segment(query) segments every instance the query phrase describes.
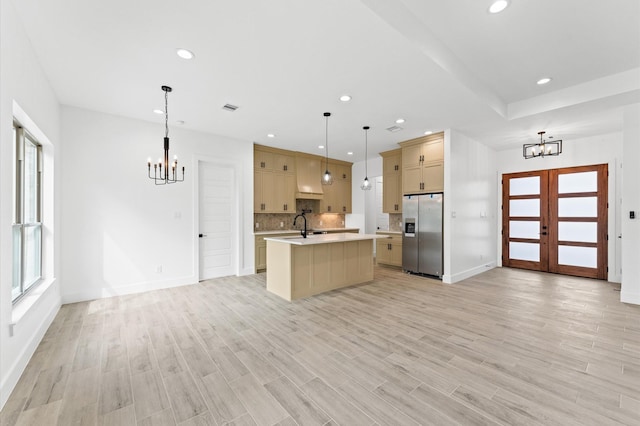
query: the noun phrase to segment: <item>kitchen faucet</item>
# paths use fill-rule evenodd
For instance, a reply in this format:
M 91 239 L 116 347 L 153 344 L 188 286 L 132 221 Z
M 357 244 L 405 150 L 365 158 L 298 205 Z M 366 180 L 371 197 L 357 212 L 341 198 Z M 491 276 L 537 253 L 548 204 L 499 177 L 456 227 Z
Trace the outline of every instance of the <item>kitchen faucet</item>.
M 293 226 L 295 226 L 298 218 L 301 217 L 303 218 L 304 222 L 304 229 L 300 231 L 303 238 L 307 238 L 307 222 L 305 214 L 305 210 L 303 209 L 301 213 L 295 216 Z

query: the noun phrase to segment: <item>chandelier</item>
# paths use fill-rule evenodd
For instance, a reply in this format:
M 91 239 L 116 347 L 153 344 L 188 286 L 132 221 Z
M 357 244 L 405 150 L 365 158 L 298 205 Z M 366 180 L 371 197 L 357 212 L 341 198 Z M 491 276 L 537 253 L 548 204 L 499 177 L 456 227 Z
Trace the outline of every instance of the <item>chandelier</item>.
M 156 185 L 162 185 L 175 183 L 184 181 L 184 176 L 185 166 L 182 167 L 182 178 L 178 180 L 178 161 L 177 156 L 174 156 L 171 165 L 169 162 L 168 111 L 168 93 L 172 91 L 172 88 L 168 86 L 162 86 L 161 88 L 165 93 L 165 126 L 164 149 L 164 159 L 158 159 L 158 162 L 153 164 L 154 173 L 152 177 L 151 172 L 151 158 L 148 159 L 148 175 L 150 179 L 153 179 Z
M 548 141 L 543 140 L 543 135 L 547 132 L 541 131 L 537 133 L 540 135 L 540 142 L 532 144 L 523 144 L 523 155 L 525 159 L 528 159 L 536 157 L 555 156 L 559 155 L 562 151 L 562 140 Z
M 325 133 L 325 142 L 326 156 L 325 160 L 326 162 L 325 172 L 322 176 L 321 183 L 323 185 L 332 185 L 333 181 L 333 177 L 328 169 L 328 164 L 329 160 L 328 153 L 328 119 L 331 115 L 331 112 L 326 112 L 322 115 L 324 115 L 326 124 Z
M 364 126 L 363 129 L 365 132 L 365 177 L 360 187 L 363 190 L 371 190 L 372 186 L 368 178 L 368 158 L 367 160 L 368 152 L 368 131 L 370 127 L 368 126 Z

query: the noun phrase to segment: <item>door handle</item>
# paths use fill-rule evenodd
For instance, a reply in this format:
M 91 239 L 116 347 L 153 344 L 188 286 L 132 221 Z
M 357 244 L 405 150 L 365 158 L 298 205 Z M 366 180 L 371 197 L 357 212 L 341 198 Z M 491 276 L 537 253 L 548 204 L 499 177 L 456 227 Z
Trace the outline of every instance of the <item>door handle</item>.
M 539 235 L 547 235 L 547 232 L 541 232 L 543 233 L 539 233 Z
M 205 234 L 200 233 L 199 236 L 199 238 L 202 238 L 208 236 Z

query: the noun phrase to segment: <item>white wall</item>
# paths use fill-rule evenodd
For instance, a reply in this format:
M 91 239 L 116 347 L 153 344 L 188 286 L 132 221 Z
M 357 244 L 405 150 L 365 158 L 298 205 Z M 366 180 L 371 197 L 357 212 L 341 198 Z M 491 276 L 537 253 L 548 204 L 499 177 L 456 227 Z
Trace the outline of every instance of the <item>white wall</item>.
M 622 133 L 613 133 L 574 140 L 563 140 L 563 152 L 559 156 L 528 159 L 523 159 L 521 146 L 513 149 L 498 152 L 497 163 L 498 176 L 508 173 L 599 164 L 608 163 L 609 177 L 608 195 L 609 201 L 609 215 L 608 219 L 609 235 L 608 253 L 609 271 L 609 281 L 620 282 L 621 246 L 620 239 L 617 238 L 621 231 L 620 215 L 621 181 L 620 167 L 622 155 Z M 502 187 L 499 180 L 497 186 L 497 205 L 499 210 L 501 202 Z M 498 237 L 497 244 L 499 263 L 501 266 L 501 239 Z M 501 228 L 501 216 L 497 216 L 498 234 Z
M 151 157 L 153 162 L 163 155 L 164 120 L 151 123 L 64 106 L 62 117 L 62 133 L 64 137 L 62 183 L 64 190 L 62 201 L 62 247 L 64 283 L 62 297 L 64 303 L 194 283 L 198 282 L 197 159 L 207 159 L 237 167 L 239 207 L 239 274 L 253 273 L 254 244 L 251 232 L 253 219 L 253 144 L 170 126 L 170 156 L 176 155 L 186 168 L 185 182 L 157 187 L 147 176 L 147 158 Z M 158 266 L 162 266 L 162 273 L 157 272 Z
M 49 166 L 59 158 L 60 139 L 59 134 L 60 109 L 58 101 L 43 72 L 11 2 L 7 0 L 0 0 L 0 408 L 4 405 L 27 363 L 58 310 L 60 306 L 60 263 L 58 234 L 59 228 L 59 187 L 58 168 L 49 167 L 44 170 L 47 210 L 44 218 L 46 277 L 48 285 L 33 289 L 30 296 L 14 308 L 11 301 L 12 267 L 12 238 L 10 230 L 13 221 L 14 149 L 12 137 L 13 103 L 17 103 L 49 141 L 45 154 L 50 161 Z M 31 308 L 25 310 L 27 303 Z
M 622 271 L 621 302 L 640 304 L 640 183 L 640 104 L 635 105 L 626 107 L 624 112 L 623 151 L 623 166 L 622 171 L 623 179 L 621 216 L 622 252 Z M 635 211 L 636 219 L 629 219 L 629 211 Z
M 352 214 L 347 214 L 345 220 L 345 227 L 355 227 L 360 228 L 360 233 L 365 233 L 366 223 L 366 216 L 365 212 L 367 207 L 366 198 L 371 197 L 375 197 L 374 191 L 364 191 L 359 188 L 365 175 L 365 161 L 353 163 L 352 170 Z M 379 157 L 368 160 L 368 173 L 370 180 L 372 176 L 382 176 L 382 158 Z
M 445 135 L 445 173 L 444 218 L 444 265 L 443 283 L 454 283 L 482 272 L 496 265 L 496 194 L 495 151 L 455 130 L 446 130 Z

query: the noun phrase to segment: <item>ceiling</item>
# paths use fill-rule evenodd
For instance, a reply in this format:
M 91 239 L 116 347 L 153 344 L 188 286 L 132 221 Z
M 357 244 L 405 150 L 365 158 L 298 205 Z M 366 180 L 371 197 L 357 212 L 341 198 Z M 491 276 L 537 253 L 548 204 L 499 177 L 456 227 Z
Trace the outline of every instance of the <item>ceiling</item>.
M 622 107 L 640 101 L 640 1 L 620 0 L 587 3 L 582 0 L 513 0 L 503 13 L 488 14 L 489 0 L 434 1 L 430 0 L 237 0 L 169 0 L 12 0 L 42 65 L 62 104 L 159 123 L 159 138 L 164 117 L 151 111 L 165 106 L 161 84 L 174 87 L 169 97 L 170 128 L 182 119 L 186 128 L 298 151 L 325 154 L 317 147 L 325 141 L 324 111 L 332 112 L 329 124 L 329 156 L 350 161 L 364 160 L 363 125 L 369 125 L 369 159 L 429 130 L 437 132 L 451 127 L 498 150 L 518 146 L 536 139 L 538 130 L 564 140 L 565 146 L 582 137 L 622 130 Z M 194 51 L 196 58 L 187 62 L 175 55 L 180 46 Z M 387 131 L 399 117 L 406 119 L 397 133 Z M 226 102 L 240 107 L 234 113 L 221 109 Z M 548 75 L 553 80 L 541 87 L 535 81 Z M 353 96 L 349 103 L 338 101 L 342 94 Z M 174 150 L 179 151 L 179 140 L 172 139 Z

